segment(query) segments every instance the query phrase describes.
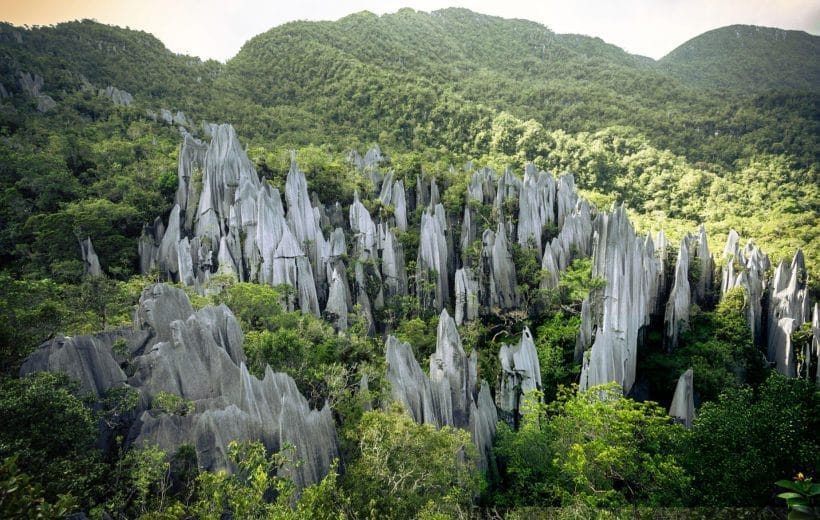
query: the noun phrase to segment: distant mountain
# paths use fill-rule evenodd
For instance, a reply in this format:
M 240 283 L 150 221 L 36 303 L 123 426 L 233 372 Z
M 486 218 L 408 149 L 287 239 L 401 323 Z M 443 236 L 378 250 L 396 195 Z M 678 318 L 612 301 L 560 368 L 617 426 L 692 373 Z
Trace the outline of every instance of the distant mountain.
M 44 81 L 44 90 L 57 98 L 62 91 L 72 92 L 87 82 L 99 88 L 113 85 L 143 99 L 160 100 L 170 108 L 183 107 L 194 99 L 201 103 L 209 94 L 210 82 L 223 66 L 216 61 L 202 62 L 199 58 L 175 54 L 168 50 L 160 40 L 149 33 L 100 24 L 90 19 L 28 29 L 16 27 L 6 23 L 0 23 L 0 80 L 8 90 L 14 91 L 22 71 L 40 75 Z
M 198 120 L 232 121 L 241 135 L 279 145 L 332 144 L 340 148 L 376 141 L 399 150 L 434 148 L 477 157 L 486 152 L 500 114 L 577 134 L 617 126 L 642 134 L 658 147 L 700 162 L 729 166 L 751 151 L 790 154 L 806 165 L 813 162 L 817 115 L 818 38 L 803 33 L 755 28 L 726 28 L 701 35 L 658 62 L 587 36 L 555 33 L 536 22 L 483 15 L 464 9 L 452 8 L 428 13 L 405 9 L 381 17 L 365 11 L 331 22 L 295 22 L 276 27 L 249 40 L 227 64 L 174 54 L 151 34 L 85 21 L 25 29 L 0 23 L 0 82 L 9 93 L 20 92 L 20 74 L 27 71 L 44 77 L 43 91 L 56 100 L 91 83 L 94 88 L 116 87 L 132 93 L 137 103 L 151 109 L 181 109 Z M 764 91 L 768 84 L 778 88 L 777 93 Z
M 814 92 L 820 91 L 820 37 L 799 31 L 744 25 L 733 25 L 706 32 L 684 43 L 659 61 L 659 67 L 685 83 L 696 87 L 736 91 L 755 92 L 767 90 L 792 90 Z

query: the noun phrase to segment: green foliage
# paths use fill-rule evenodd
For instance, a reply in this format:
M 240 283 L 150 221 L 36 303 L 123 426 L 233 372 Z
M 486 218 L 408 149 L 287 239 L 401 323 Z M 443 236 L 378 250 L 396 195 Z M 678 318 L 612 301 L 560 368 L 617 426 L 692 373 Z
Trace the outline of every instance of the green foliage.
M 816 497 L 820 496 L 820 484 L 814 484 L 811 478 L 806 478 L 802 473 L 798 473 L 792 481 L 788 480 L 779 480 L 775 484 L 790 491 L 778 494 L 778 498 L 785 499 L 790 511 L 789 516 L 789 520 L 797 520 L 817 518 L 820 514 L 820 510 L 815 504 L 818 500 Z
M 170 463 L 166 459 L 166 453 L 154 445 L 130 448 L 115 462 L 109 484 L 110 488 L 107 499 L 100 507 L 101 511 L 133 517 L 141 517 L 150 513 L 162 513 L 167 509 L 171 501 L 168 495 L 171 485 Z
M 685 505 L 692 482 L 675 452 L 684 430 L 670 423 L 664 410 L 652 402 L 640 403 L 624 397 L 616 383 L 578 393 L 575 388 L 561 390 L 556 401 L 548 405 L 543 404 L 541 394 L 536 392 L 527 397 L 520 430 L 516 434 L 501 426 L 496 444 L 498 457 L 506 463 L 504 492 L 498 495 L 497 501 L 506 505 L 549 504 L 571 505 L 579 502 L 596 507 L 617 507 L 632 504 L 675 506 Z
M 350 497 L 355 517 L 409 518 L 422 514 L 444 513 L 452 515 L 465 514 L 478 490 L 479 482 L 475 462 L 477 455 L 467 432 L 446 426 L 438 430 L 428 424 L 418 424 L 396 405 L 387 411 L 366 412 L 352 434 L 358 445 L 357 459 L 347 468 L 343 485 Z
M 547 403 L 553 400 L 558 396 L 559 387 L 563 385 L 568 386 L 574 381 L 579 372 L 579 366 L 573 362 L 576 338 L 580 328 L 581 321 L 579 316 L 567 316 L 564 312 L 560 311 L 537 327 L 535 334 L 535 345 L 541 369 L 542 390 Z
M 187 401 L 183 398 L 170 392 L 160 391 L 152 398 L 152 409 L 156 410 L 162 413 L 182 416 L 187 415 L 194 410 L 194 403 L 191 401 Z
M 274 319 L 283 312 L 281 292 L 276 288 L 262 284 L 246 283 L 234 283 L 214 297 L 214 303 L 223 303 L 228 306 L 239 320 L 244 331 L 265 329 L 269 327 Z
M 714 400 L 724 390 L 745 382 L 758 384 L 765 378 L 763 357 L 753 344 L 750 330 L 745 317 L 747 303 L 745 289 L 738 287 L 728 291 L 714 311 L 694 314 L 691 319 L 690 330 L 682 335 L 679 347 L 669 354 L 659 345 L 655 345 L 643 366 L 648 377 L 651 391 L 660 398 L 671 399 L 679 375 L 691 367 L 696 375 L 696 390 L 702 400 Z
M 68 309 L 61 299 L 61 287 L 49 279 L 35 280 L 26 280 L 14 279 L 6 272 L 0 272 L 0 347 L 0 373 L 15 372 L 24 358 L 45 340 L 58 332 L 64 319 L 69 315 Z
M 290 513 L 289 501 L 294 491 L 293 483 L 288 479 L 276 475 L 289 461 L 286 452 L 293 449 L 286 446 L 282 452 L 268 456 L 264 446 L 260 442 L 244 443 L 233 441 L 229 444 L 228 455 L 238 470 L 231 474 L 221 470 L 214 473 L 201 472 L 198 478 L 198 494 L 200 498 L 192 507 L 194 517 L 206 519 L 221 519 L 225 513 L 235 518 L 263 518 L 277 517 Z M 276 497 L 274 501 L 267 500 L 272 496 Z
M 398 326 L 394 333 L 399 340 L 409 343 L 413 349 L 416 359 L 421 360 L 427 360 L 432 355 L 436 348 L 438 320 L 438 316 L 433 316 L 427 320 L 419 318 L 408 319 L 400 321 Z
M 706 505 L 765 505 L 773 495 L 773 482 L 779 478 L 790 476 L 801 470 L 817 471 L 820 449 L 817 438 L 820 398 L 813 383 L 795 379 L 788 379 L 773 373 L 757 390 L 747 386 L 727 389 L 717 401 L 703 403 L 687 440 L 685 466 L 695 479 L 697 493 L 694 495 L 697 502 Z
M 71 495 L 77 498 L 81 506 L 86 506 L 95 494 L 96 479 L 102 470 L 100 463 L 100 454 L 94 447 L 98 427 L 92 413 L 75 394 L 76 386 L 65 374 L 37 373 L 26 377 L 0 380 L 0 448 L 0 458 L 15 457 L 18 465 L 31 477 L 31 482 L 41 488 L 46 502 L 54 502 L 62 495 Z
M 606 286 L 606 280 L 601 277 L 592 277 L 592 261 L 588 258 L 574 260 L 565 272 L 561 273 L 559 284 L 559 292 L 562 302 L 566 304 L 575 304 L 579 303 L 588 296 L 590 291 L 601 289 Z
M 29 518 L 56 519 L 64 518 L 76 508 L 76 500 L 69 495 L 60 495 L 56 503 L 52 504 L 46 501 L 42 495 L 42 488 L 28 475 L 20 471 L 17 465 L 17 456 L 12 456 L 2 460 L 0 464 L 0 516 L 7 519 L 25 519 Z

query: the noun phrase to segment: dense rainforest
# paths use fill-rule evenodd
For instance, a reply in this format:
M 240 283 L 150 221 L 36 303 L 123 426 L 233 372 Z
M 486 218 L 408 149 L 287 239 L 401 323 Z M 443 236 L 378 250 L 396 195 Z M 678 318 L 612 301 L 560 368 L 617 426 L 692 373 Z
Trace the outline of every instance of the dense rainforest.
M 785 490 L 794 511 L 811 507 L 820 457 L 820 407 L 818 293 L 819 230 L 820 38 L 800 32 L 749 26 L 724 27 L 694 38 L 658 61 L 627 53 L 594 37 L 557 34 L 534 22 L 496 18 L 458 8 L 426 13 L 406 9 L 380 17 L 364 11 L 333 22 L 292 22 L 254 37 L 227 64 L 174 54 L 148 33 L 85 21 L 30 28 L 0 25 L 0 517 L 60 517 L 81 511 L 93 518 L 411 518 L 567 516 L 785 517 Z M 623 346 L 624 359 L 605 357 Z

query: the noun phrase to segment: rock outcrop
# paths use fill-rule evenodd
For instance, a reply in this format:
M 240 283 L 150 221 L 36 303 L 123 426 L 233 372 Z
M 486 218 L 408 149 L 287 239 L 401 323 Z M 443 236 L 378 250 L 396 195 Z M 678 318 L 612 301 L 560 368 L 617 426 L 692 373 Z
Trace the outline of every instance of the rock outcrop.
M 102 276 L 102 270 L 98 256 L 95 251 L 90 236 L 80 242 L 81 253 L 85 275 L 94 276 Z
M 669 415 L 676 419 L 688 428 L 690 428 L 695 417 L 693 377 L 693 369 L 691 367 L 680 376 L 677 384 L 669 411 Z
M 233 440 L 261 440 L 269 450 L 278 451 L 288 442 L 296 447 L 295 459 L 302 464 L 292 464 L 285 468 L 299 489 L 322 479 L 339 453 L 332 414 L 329 405 L 320 410 L 312 410 L 289 376 L 267 370 L 262 380 L 248 373 L 242 343 L 242 334 L 236 319 L 227 306 L 207 307 L 194 312 L 184 291 L 165 285 L 154 285 L 143 292 L 136 316 L 135 329 L 68 338 L 56 338 L 44 345 L 23 363 L 21 374 L 39 371 L 61 371 L 79 381 L 82 387 L 98 396 L 115 387 L 127 385 L 139 392 L 139 417 L 130 428 L 129 441 L 133 445 L 154 444 L 171 453 L 184 443 L 195 445 L 199 466 L 211 470 L 229 468 L 226 445 Z M 177 415 L 152 408 L 153 399 L 161 392 L 169 392 L 193 403 L 193 411 L 184 415 Z M 134 375 L 127 377 L 120 364 L 127 358 Z M 115 353 L 113 347 L 119 339 L 125 340 L 125 351 Z
M 447 425 L 466 429 L 471 432 L 473 440 L 479 452 L 481 469 L 487 469 L 492 459 L 491 454 L 497 414 L 488 386 L 484 381 L 479 387 L 477 379 L 477 353 L 467 356 L 464 350 L 453 320 L 445 309 L 440 315 L 437 336 L 437 347 L 430 359 L 430 377 L 426 376 L 413 355 L 410 345 L 388 335 L 386 342 L 386 354 L 388 366 L 386 377 L 389 383 L 393 400 L 401 402 L 415 420 L 439 427 Z
M 602 277 L 606 282 L 604 288 L 592 292 L 590 296 L 591 318 L 595 332 L 591 348 L 584 353 L 580 381 L 581 390 L 613 381 L 618 382 L 626 394 L 630 391 L 635 380 L 638 338 L 642 328 L 649 324 L 651 311 L 650 302 L 658 296 L 652 293 L 658 267 L 657 259 L 647 252 L 646 242 L 637 237 L 624 209 L 622 205 L 610 213 L 599 213 L 593 223 L 592 277 Z
M 501 366 L 500 384 L 496 394 L 496 402 L 499 410 L 505 413 L 509 418 L 513 418 L 521 412 L 521 400 L 528 393 L 542 388 L 540 365 L 529 328 L 525 328 L 518 346 L 503 345 L 498 353 Z
M 674 350 L 678 345 L 680 334 L 687 331 L 689 327 L 689 313 L 692 297 L 688 277 L 690 260 L 689 255 L 688 236 L 681 241 L 675 268 L 674 281 L 666 307 L 664 320 L 665 332 L 664 342 L 667 350 Z
M 125 90 L 121 90 L 113 86 L 109 86 L 104 89 L 99 89 L 98 94 L 100 96 L 109 98 L 115 105 L 122 106 L 130 106 L 133 102 L 133 96 Z

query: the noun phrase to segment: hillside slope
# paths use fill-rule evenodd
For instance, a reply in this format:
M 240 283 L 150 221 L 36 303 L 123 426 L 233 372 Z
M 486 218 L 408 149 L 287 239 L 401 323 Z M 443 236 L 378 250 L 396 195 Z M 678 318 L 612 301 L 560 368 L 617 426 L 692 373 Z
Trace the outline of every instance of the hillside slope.
M 733 25 L 706 32 L 682 44 L 658 62 L 659 66 L 684 83 L 695 87 L 746 92 L 760 92 L 766 90 L 820 92 L 820 37 L 799 31 L 744 25 Z

